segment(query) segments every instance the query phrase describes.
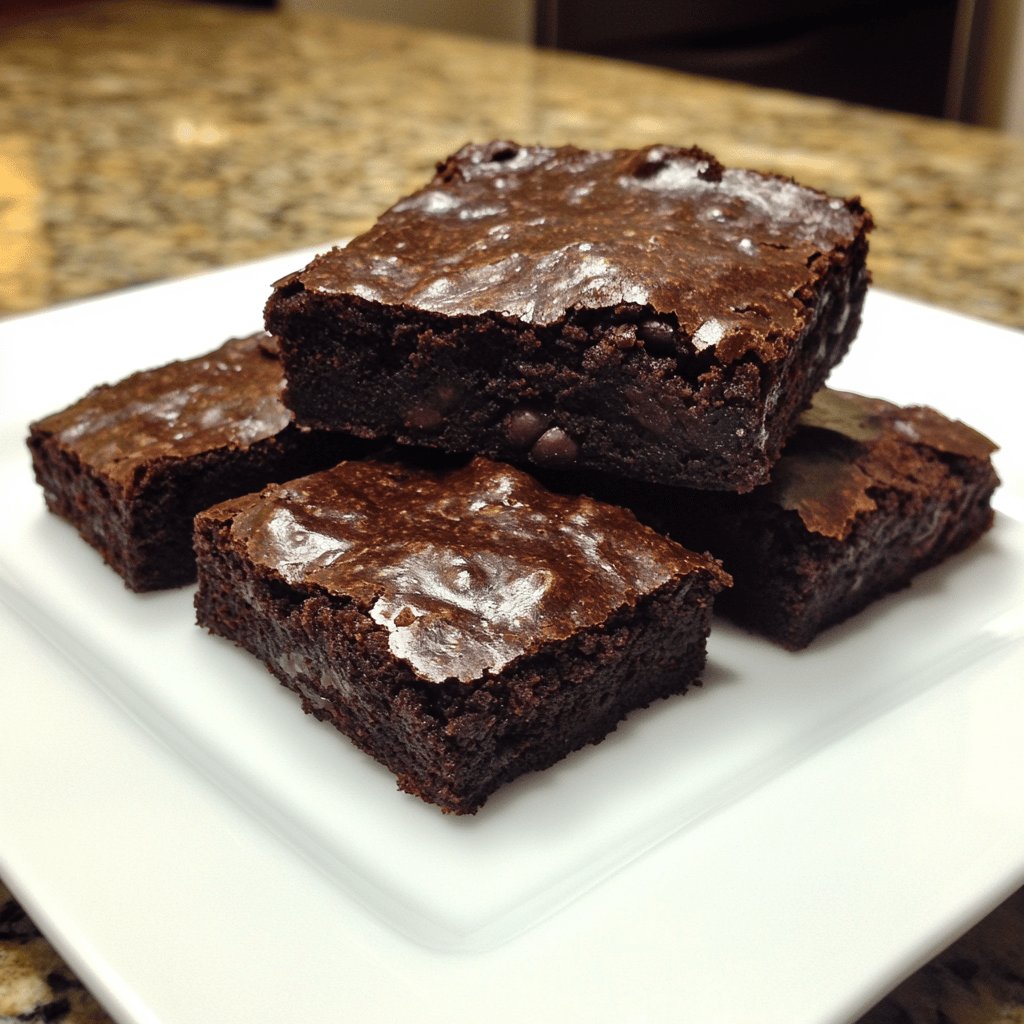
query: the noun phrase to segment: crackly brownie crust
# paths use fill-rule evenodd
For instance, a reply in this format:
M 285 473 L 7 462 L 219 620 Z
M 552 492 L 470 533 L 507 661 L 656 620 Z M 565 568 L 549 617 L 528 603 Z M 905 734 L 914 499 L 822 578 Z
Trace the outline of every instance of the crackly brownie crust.
M 208 355 L 137 373 L 115 384 L 99 386 L 68 408 L 32 423 L 28 440 L 36 476 L 50 511 L 70 521 L 133 591 L 145 591 L 185 584 L 195 578 L 191 523 L 196 512 L 225 498 L 259 488 L 268 482 L 320 468 L 367 448 L 364 441 L 298 429 L 281 401 L 282 374 L 274 340 L 262 332 L 247 338 L 233 339 Z
M 550 467 L 570 466 L 692 487 L 746 491 L 764 480 L 797 416 L 855 336 L 868 279 L 865 263 L 870 218 L 857 201 L 832 198 L 779 177 L 723 167 L 706 152 L 661 146 L 606 153 L 494 143 L 466 147 L 441 165 L 432 182 L 388 211 L 370 231 L 278 283 L 267 307 L 267 328 L 280 335 L 288 385 L 285 399 L 302 423 Z
M 373 462 L 352 463 L 221 504 L 196 517 L 199 578 L 196 603 L 198 623 L 252 651 L 283 684 L 300 694 L 305 711 L 331 723 L 397 775 L 401 788 L 452 813 L 474 813 L 497 787 L 525 772 L 547 767 L 576 748 L 603 738 L 629 711 L 692 685 L 703 667 L 711 599 L 729 580 L 714 560 L 687 551 L 637 523 L 630 513 L 586 499 L 553 495 L 517 470 L 478 459 L 466 466 L 440 471 Z
M 993 523 L 991 498 L 999 482 L 990 458 L 996 446 L 981 434 L 926 407 L 901 407 L 876 399 L 823 388 L 801 420 L 774 472 L 772 482 L 747 495 L 706 494 L 662 489 L 617 494 L 643 518 L 686 544 L 706 546 L 722 559 L 735 582 L 717 608 L 737 622 L 793 650 L 805 647 L 822 630 L 849 617 L 884 595 L 907 586 L 915 575 L 973 544 Z

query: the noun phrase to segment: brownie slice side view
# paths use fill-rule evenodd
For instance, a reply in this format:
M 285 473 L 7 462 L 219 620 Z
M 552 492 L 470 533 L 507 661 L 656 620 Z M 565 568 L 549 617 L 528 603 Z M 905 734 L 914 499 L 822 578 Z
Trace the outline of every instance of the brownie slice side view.
M 349 463 L 213 507 L 196 517 L 199 586 L 195 597 L 198 624 L 254 653 L 281 682 L 299 694 L 305 711 L 330 723 L 395 774 L 402 789 L 456 814 L 474 813 L 499 786 L 526 772 L 546 768 L 580 746 L 599 741 L 630 711 L 695 684 L 705 662 L 705 643 L 713 597 L 729 580 L 714 559 L 689 552 L 637 523 L 630 513 L 583 498 L 556 496 L 514 468 L 477 459 L 468 465 L 443 472 L 369 461 Z
M 734 577 L 734 585 L 717 606 L 728 618 L 793 650 L 804 648 L 825 628 L 849 618 L 880 597 L 908 586 L 915 576 L 976 542 L 994 522 L 991 498 L 999 482 L 990 458 L 996 446 L 972 428 L 926 407 L 900 407 L 882 400 L 824 388 L 805 412 L 768 485 L 742 496 L 661 490 L 628 497 L 640 517 L 687 544 L 709 547 Z
M 550 468 L 573 467 L 692 487 L 744 491 L 764 482 L 797 415 L 846 351 L 857 330 L 868 277 L 865 264 L 870 217 L 857 201 L 833 198 L 780 177 L 724 167 L 702 150 L 663 146 L 602 152 L 495 143 L 468 146 L 441 164 L 431 183 L 388 210 L 370 231 L 278 282 L 265 310 L 268 329 L 280 337 L 288 384 L 285 397 L 301 423 Z
M 30 424 L 28 443 L 35 473 L 50 511 L 70 521 L 133 591 L 145 591 L 182 585 L 195 579 L 191 521 L 199 510 L 226 498 L 357 455 L 370 446 L 356 438 L 299 429 L 281 401 L 282 373 L 274 340 L 263 333 L 231 340 L 208 355 L 138 372 L 113 385 L 100 385 L 69 407 Z

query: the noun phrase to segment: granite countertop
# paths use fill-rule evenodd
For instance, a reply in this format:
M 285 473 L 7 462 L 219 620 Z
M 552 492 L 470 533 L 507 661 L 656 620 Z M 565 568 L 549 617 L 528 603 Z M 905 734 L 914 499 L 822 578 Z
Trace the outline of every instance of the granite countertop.
M 859 194 L 876 217 L 871 263 L 877 286 L 1003 324 L 1024 327 L 1024 143 L 993 132 L 593 59 L 345 20 L 195 5 L 125 4 L 80 5 L 57 17 L 0 26 L 0 315 L 320 243 L 358 232 L 399 195 L 425 180 L 436 159 L 471 139 L 502 138 L 603 147 L 668 142 L 702 145 L 727 162 L 779 171 L 839 194 Z M 1004 1024 L 1024 1021 L 1024 894 L 1023 890 L 867 1014 L 865 1024 Z M 107 1019 L 0 884 L 0 1019 L 90 1024 Z

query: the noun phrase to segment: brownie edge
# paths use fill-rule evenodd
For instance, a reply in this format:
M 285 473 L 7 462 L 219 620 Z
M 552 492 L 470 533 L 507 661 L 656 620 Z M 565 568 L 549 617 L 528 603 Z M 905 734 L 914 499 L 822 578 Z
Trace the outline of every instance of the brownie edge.
M 703 667 L 712 601 L 730 579 L 713 559 L 688 551 L 640 524 L 626 511 L 582 498 L 557 496 L 513 468 L 478 459 L 466 466 L 442 472 L 374 462 L 351 463 L 210 508 L 195 520 L 199 581 L 196 599 L 198 623 L 254 653 L 281 682 L 299 694 L 304 710 L 332 724 L 396 775 L 401 788 L 452 813 L 474 813 L 499 786 L 526 772 L 547 767 L 583 745 L 600 741 L 630 711 L 694 685 Z

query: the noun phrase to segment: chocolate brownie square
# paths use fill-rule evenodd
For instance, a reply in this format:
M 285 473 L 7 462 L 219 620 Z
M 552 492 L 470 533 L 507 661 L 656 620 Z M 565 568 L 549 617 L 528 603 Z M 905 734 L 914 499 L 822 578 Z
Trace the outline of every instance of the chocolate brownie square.
M 268 483 L 321 468 L 369 448 L 359 439 L 299 429 L 281 401 L 282 373 L 274 340 L 262 333 L 232 340 L 207 355 L 136 373 L 114 385 L 101 385 L 65 409 L 32 423 L 28 440 L 36 476 L 49 510 L 70 521 L 133 591 L 145 591 L 185 584 L 195 578 L 191 520 L 201 508 Z
M 280 336 L 287 380 L 286 402 L 307 425 L 547 467 L 577 467 L 689 487 L 745 491 L 765 482 L 797 415 L 846 351 L 858 328 L 868 275 L 865 265 L 870 217 L 857 201 L 834 198 L 781 177 L 725 167 L 705 151 L 664 146 L 602 152 L 500 143 L 468 146 L 441 164 L 431 183 L 388 210 L 370 231 L 278 282 L 265 310 L 268 329 Z
M 705 663 L 705 642 L 713 598 L 729 581 L 715 560 L 686 550 L 640 524 L 626 511 L 585 498 L 555 495 L 510 466 L 477 459 L 444 471 L 376 461 L 351 462 L 209 508 L 195 519 L 199 582 L 195 600 L 198 623 L 255 654 L 282 683 L 300 695 L 304 710 L 332 724 L 398 776 L 399 787 L 451 813 L 474 813 L 497 788 L 524 773 L 547 767 L 583 745 L 600 741 L 630 711 L 694 685 Z
M 735 584 L 717 605 L 720 611 L 742 625 L 794 650 L 803 648 L 826 627 L 845 620 L 880 597 L 907 586 L 914 576 L 974 543 L 993 523 L 991 498 L 999 482 L 990 457 L 996 445 L 970 427 L 926 407 L 901 407 L 881 400 L 823 388 L 803 415 L 769 482 L 746 496 L 661 490 L 618 495 L 634 505 L 639 516 L 687 544 L 706 546 L 722 559 Z

